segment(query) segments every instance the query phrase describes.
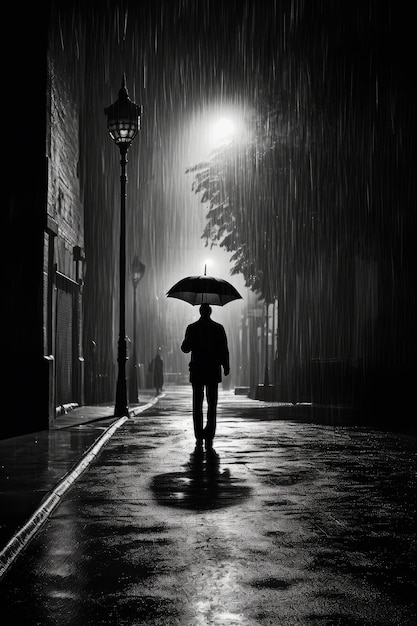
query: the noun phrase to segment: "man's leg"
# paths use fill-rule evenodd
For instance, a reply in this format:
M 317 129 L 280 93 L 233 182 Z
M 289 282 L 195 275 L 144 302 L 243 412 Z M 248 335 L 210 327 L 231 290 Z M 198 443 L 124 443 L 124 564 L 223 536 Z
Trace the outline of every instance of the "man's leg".
M 215 435 L 216 429 L 216 419 L 218 396 L 218 382 L 206 385 L 207 405 L 208 403 L 207 422 L 205 433 L 206 445 L 211 445 L 213 439 Z
M 193 394 L 193 414 L 194 432 L 197 443 L 201 443 L 203 439 L 203 409 L 204 387 L 202 384 L 192 384 Z

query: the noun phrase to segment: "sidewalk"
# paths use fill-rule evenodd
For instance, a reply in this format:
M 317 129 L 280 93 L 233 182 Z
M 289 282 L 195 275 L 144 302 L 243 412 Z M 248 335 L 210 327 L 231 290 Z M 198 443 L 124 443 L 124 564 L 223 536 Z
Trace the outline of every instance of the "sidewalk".
M 100 419 L 34 435 L 29 446 L 2 444 L 7 456 L 0 482 L 0 503 L 5 521 L 2 561 L 2 617 L 5 625 L 20 621 L 28 625 L 95 626 L 109 624 L 146 624 L 150 626 L 205 626 L 328 625 L 406 626 L 415 624 L 415 558 L 417 438 L 408 435 L 363 427 L 322 424 L 304 420 L 296 407 L 278 406 L 223 391 L 219 394 L 218 427 L 214 452 L 196 452 L 192 426 L 191 393 L 189 385 L 167 387 L 142 416 L 143 405 L 135 419 L 117 418 L 99 408 Z M 82 419 L 93 416 L 95 407 L 80 409 Z
M 112 435 L 129 417 L 114 417 L 114 406 L 105 405 L 72 408 L 57 418 L 55 428 L 16 437 L 0 440 L 0 508 L 1 512 L 0 531 L 0 578 L 39 529 L 53 510 L 59 503 L 61 497 L 91 462 Z M 129 407 L 130 417 L 138 415 L 156 403 L 159 398 L 150 390 L 144 390 L 140 395 L 140 402 Z
M 4 459 L 0 481 L 0 504 L 3 518 L 1 563 L 2 615 L 8 625 L 20 620 L 29 626 L 56 624 L 64 626 L 147 623 L 151 626 L 202 626 L 327 625 L 407 626 L 415 623 L 415 502 L 417 438 L 370 428 L 321 424 L 303 420 L 297 408 L 281 407 L 223 391 L 219 394 L 218 429 L 214 452 L 196 452 L 192 426 L 191 387 L 172 386 L 145 405 L 133 408 L 137 419 L 115 418 L 110 407 L 85 407 L 66 417 L 73 425 L 0 443 Z
M 110 405 L 73 407 L 58 417 L 55 428 L 16 437 L 0 440 L 0 508 L 1 512 L 0 527 L 0 579 L 21 551 L 30 541 L 58 504 L 66 491 L 87 467 L 113 434 L 128 418 L 118 418 L 114 416 L 114 406 Z M 262 408 L 262 414 L 270 419 L 289 420 L 293 422 L 330 424 L 334 426 L 350 422 L 349 412 L 336 407 L 316 407 L 306 404 L 293 405 L 282 403 L 255 401 L 255 405 Z M 130 417 L 138 415 L 157 403 L 165 394 L 155 398 L 153 390 L 143 390 L 140 395 L 140 403 L 129 407 Z M 411 436 L 415 436 L 415 431 L 411 431 Z

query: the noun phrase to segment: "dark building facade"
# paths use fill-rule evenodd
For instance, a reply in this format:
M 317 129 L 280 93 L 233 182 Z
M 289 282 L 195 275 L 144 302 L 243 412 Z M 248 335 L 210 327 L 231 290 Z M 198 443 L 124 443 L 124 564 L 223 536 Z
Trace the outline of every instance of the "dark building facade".
M 19 23 L 21 54 L 14 56 L 6 72 L 7 101 L 12 117 L 6 124 L 6 144 L 10 150 L 4 182 L 7 216 L 5 235 L 6 247 L 5 294 L 3 312 L 5 322 L 2 339 L 5 366 L 2 381 L 5 420 L 1 421 L 0 436 L 7 437 L 49 428 L 68 404 L 83 402 L 82 313 L 83 265 L 83 205 L 78 166 L 79 136 L 79 113 L 74 99 L 73 76 L 67 74 L 61 58 L 48 56 L 51 7 L 47 2 L 35 7 L 26 7 L 23 20 L 12 6 L 7 8 L 8 24 Z

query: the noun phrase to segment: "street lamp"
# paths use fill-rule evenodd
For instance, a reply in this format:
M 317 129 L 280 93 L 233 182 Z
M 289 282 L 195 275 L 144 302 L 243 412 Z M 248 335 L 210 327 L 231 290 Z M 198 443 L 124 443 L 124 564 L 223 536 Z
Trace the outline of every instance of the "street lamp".
M 136 346 L 136 293 L 138 284 L 143 277 L 145 272 L 145 266 L 139 259 L 137 255 L 135 255 L 131 265 L 131 274 L 133 289 L 133 346 L 132 355 L 131 382 L 129 386 L 130 397 L 130 401 L 135 403 L 139 402 L 138 381 L 138 370 Z
M 122 84 L 119 92 L 118 99 L 115 103 L 104 109 L 107 119 L 107 127 L 111 137 L 119 148 L 121 160 L 120 193 L 121 206 L 120 211 L 120 247 L 119 270 L 120 291 L 119 316 L 118 367 L 118 374 L 116 391 L 115 416 L 128 416 L 126 373 L 127 349 L 125 325 L 125 291 L 126 269 L 126 188 L 127 178 L 126 174 L 127 152 L 140 127 L 141 108 L 129 99 L 125 84 L 125 76 L 123 75 Z

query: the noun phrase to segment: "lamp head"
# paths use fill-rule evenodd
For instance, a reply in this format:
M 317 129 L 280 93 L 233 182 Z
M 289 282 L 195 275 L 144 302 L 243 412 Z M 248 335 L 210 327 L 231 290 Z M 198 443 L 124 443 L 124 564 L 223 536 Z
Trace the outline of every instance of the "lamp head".
M 131 269 L 132 281 L 134 286 L 136 286 L 140 281 L 143 277 L 145 272 L 145 265 L 140 261 L 138 256 L 136 254 L 132 262 Z
M 121 146 L 124 145 L 128 147 L 135 137 L 140 127 L 141 107 L 137 105 L 129 99 L 127 90 L 125 84 L 125 75 L 123 75 L 121 89 L 120 87 L 118 100 L 115 103 L 104 109 L 104 111 L 107 116 L 107 127 L 110 135 L 117 145 Z

